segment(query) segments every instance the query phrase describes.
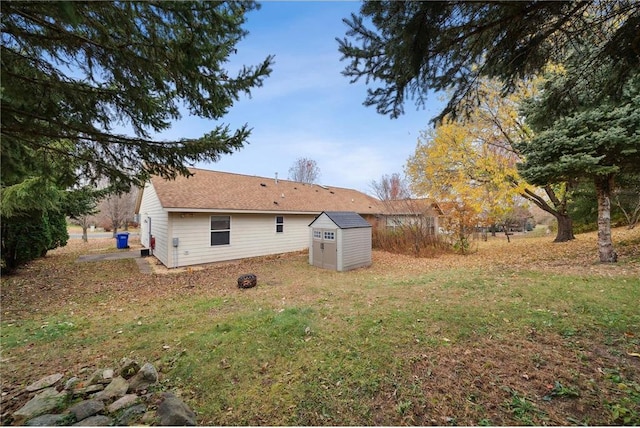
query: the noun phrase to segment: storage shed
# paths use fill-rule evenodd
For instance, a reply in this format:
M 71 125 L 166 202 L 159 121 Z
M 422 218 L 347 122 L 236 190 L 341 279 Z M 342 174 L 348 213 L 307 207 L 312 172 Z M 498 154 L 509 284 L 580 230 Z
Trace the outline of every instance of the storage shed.
M 371 265 L 372 261 L 372 227 L 365 219 L 355 212 L 341 211 L 323 211 L 309 226 L 310 232 L 309 263 L 318 267 L 340 271 L 345 271 Z

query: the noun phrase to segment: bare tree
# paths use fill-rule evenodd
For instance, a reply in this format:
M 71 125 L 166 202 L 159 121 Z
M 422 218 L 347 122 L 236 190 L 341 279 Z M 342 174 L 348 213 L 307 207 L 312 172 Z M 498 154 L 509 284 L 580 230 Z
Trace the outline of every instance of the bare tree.
M 399 173 L 394 173 L 389 176 L 385 174 L 381 178 L 380 182 L 372 181 L 371 183 L 371 187 L 378 198 L 383 201 L 406 199 L 410 197 L 410 193 L 406 181 L 401 177 Z
M 112 194 L 104 198 L 99 205 L 101 222 L 109 226 L 113 231 L 113 237 L 116 237 L 118 228 L 122 227 L 127 230 L 129 222 L 133 217 L 138 188 L 134 187 L 129 192 Z
M 88 230 L 90 226 L 96 222 L 94 215 L 92 214 L 83 215 L 76 218 L 72 219 L 72 223 L 76 224 L 82 227 L 82 239 L 84 242 L 88 242 Z
M 320 175 L 320 170 L 315 160 L 302 157 L 296 160 L 293 165 L 289 170 L 289 178 L 294 181 L 311 184 L 316 182 Z

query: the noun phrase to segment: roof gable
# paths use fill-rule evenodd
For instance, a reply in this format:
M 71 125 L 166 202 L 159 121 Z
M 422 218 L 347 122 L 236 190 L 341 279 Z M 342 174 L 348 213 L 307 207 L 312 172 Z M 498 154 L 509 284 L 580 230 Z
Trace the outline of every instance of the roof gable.
M 173 210 L 214 210 L 274 212 L 304 212 L 315 213 L 325 211 L 349 211 L 364 214 L 374 214 L 382 211 L 379 200 L 356 190 L 336 187 L 330 187 L 285 180 L 190 168 L 189 170 L 193 175 L 189 177 L 179 176 L 174 180 L 166 180 L 155 176 L 151 180 L 163 208 Z
M 338 211 L 326 211 L 322 213 L 325 214 L 341 229 L 362 228 L 371 227 L 371 224 L 368 222 L 358 214 L 354 212 Z

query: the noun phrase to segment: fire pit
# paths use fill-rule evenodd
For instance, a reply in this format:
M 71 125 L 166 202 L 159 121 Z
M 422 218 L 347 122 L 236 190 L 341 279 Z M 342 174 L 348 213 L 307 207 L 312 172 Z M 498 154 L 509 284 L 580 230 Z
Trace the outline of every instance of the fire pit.
M 239 277 L 237 282 L 239 288 L 251 288 L 256 286 L 257 284 L 257 279 L 256 275 L 252 274 L 247 274 Z

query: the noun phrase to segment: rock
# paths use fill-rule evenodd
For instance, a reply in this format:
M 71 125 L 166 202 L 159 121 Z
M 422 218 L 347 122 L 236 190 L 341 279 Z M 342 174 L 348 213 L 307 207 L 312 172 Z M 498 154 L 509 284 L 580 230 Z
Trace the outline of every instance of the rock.
M 64 389 L 68 391 L 73 390 L 74 390 L 80 381 L 80 379 L 79 378 L 74 376 L 67 380 L 65 383 Z
M 140 421 L 140 424 L 150 426 L 156 426 L 159 424 L 159 420 L 156 412 L 151 410 L 148 410 L 142 417 Z
M 110 381 L 113 379 L 114 375 L 114 370 L 112 369 L 105 369 L 102 374 L 104 380 L 106 381 Z
M 101 401 L 93 399 L 80 402 L 67 409 L 75 416 L 77 421 L 80 421 L 97 414 L 101 412 L 105 409 L 105 404 Z
M 145 363 L 136 375 L 129 380 L 129 392 L 136 391 L 141 391 L 147 389 L 150 385 L 155 384 L 158 380 L 158 374 L 154 366 L 149 363 Z
M 97 416 L 92 416 L 76 423 L 72 426 L 111 426 L 113 423 L 113 419 L 109 417 L 102 415 L 95 415 Z
M 105 389 L 104 385 L 100 384 L 93 384 L 95 385 L 90 385 L 83 389 L 78 390 L 77 392 L 81 394 L 90 394 L 102 391 Z
M 86 383 L 88 385 L 100 384 L 101 383 L 109 383 L 104 381 L 103 375 L 104 369 L 99 369 L 95 371 L 94 371 L 92 375 L 91 375 Z
M 123 377 L 119 376 L 114 378 L 105 389 L 97 393 L 94 397 L 94 399 L 107 401 L 105 400 L 117 399 L 125 395 L 129 387 L 129 383 Z
M 133 420 L 140 419 L 140 415 L 145 414 L 146 410 L 146 406 L 142 404 L 139 404 L 134 406 L 130 407 L 123 411 L 121 415 L 116 419 L 116 425 L 122 426 L 129 425 Z
M 146 388 L 158 382 L 159 376 L 153 364 L 147 363 L 141 367 L 133 360 L 126 359 L 122 361 L 124 375 L 129 376 L 129 381 L 120 375 L 114 378 L 107 385 L 106 380 L 118 372 L 117 370 L 103 369 L 93 371 L 89 368 L 84 368 L 81 372 L 88 381 L 82 381 L 77 377 L 71 377 L 64 384 L 64 390 L 58 392 L 55 386 L 64 376 L 59 374 L 49 376 L 31 384 L 28 388 L 36 390 L 30 394 L 21 387 L 14 388 L 24 400 L 32 398 L 25 404 L 20 401 L 5 409 L 0 418 L 4 425 L 51 426 L 91 426 L 136 425 L 141 424 L 153 426 L 162 425 L 194 426 L 196 422 L 196 415 L 182 400 L 170 393 L 161 393 L 147 392 Z M 19 403 L 25 405 L 13 414 L 13 409 Z M 3 408 L 8 400 L 4 398 L 9 392 L 3 392 Z M 136 392 L 125 395 L 128 390 Z M 138 370 L 131 375 L 133 369 Z
M 21 408 L 12 415 L 16 418 L 22 418 L 29 419 L 48 413 L 57 408 L 61 405 L 66 395 L 66 394 L 57 392 L 55 388 L 47 388 L 35 396 Z
M 121 362 L 120 374 L 123 378 L 128 379 L 134 376 L 140 369 L 139 363 L 135 361 L 128 358 L 124 358 Z
M 113 413 L 121 409 L 132 405 L 136 403 L 139 399 L 138 395 L 134 394 L 127 394 L 122 397 L 110 405 L 109 405 L 107 409 L 109 413 Z
M 67 425 L 63 423 L 65 422 L 70 415 L 58 414 L 45 414 L 40 416 L 39 416 L 29 420 L 26 424 L 26 426 L 50 426 Z
M 185 403 L 173 394 L 165 392 L 161 396 L 161 401 L 157 410 L 157 414 L 160 419 L 160 425 L 165 426 L 196 426 L 195 414 Z
M 43 378 L 26 387 L 27 392 L 32 392 L 47 388 L 53 385 L 59 381 L 64 375 L 60 373 L 57 373 Z

